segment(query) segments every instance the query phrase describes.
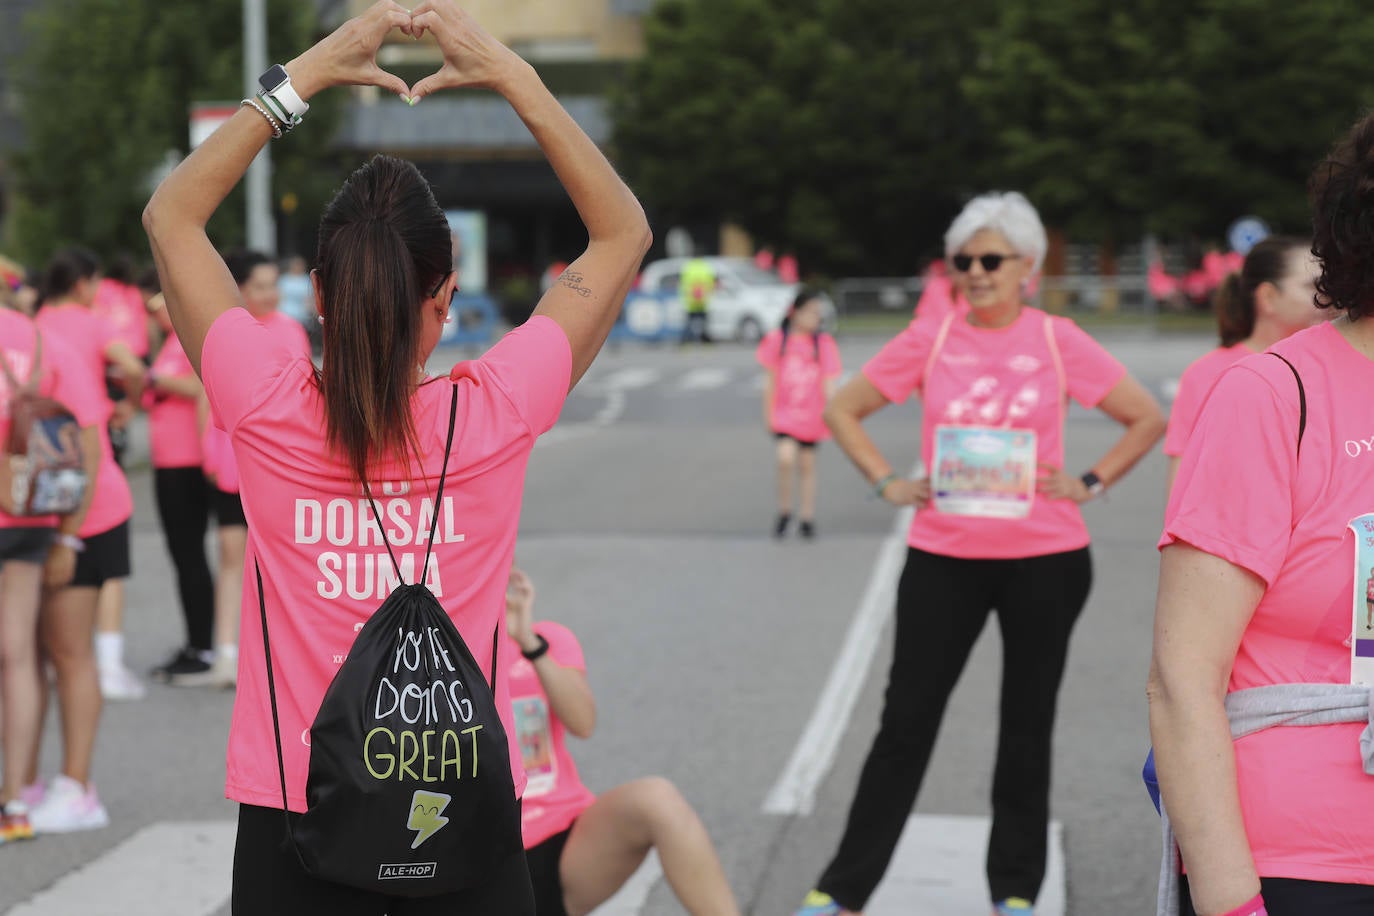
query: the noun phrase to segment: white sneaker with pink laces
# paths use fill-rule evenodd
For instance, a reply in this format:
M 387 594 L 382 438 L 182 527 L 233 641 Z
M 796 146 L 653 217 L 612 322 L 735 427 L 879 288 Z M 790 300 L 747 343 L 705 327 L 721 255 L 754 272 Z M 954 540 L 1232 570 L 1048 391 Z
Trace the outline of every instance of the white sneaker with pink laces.
M 30 821 L 35 834 L 62 833 L 102 828 L 109 824 L 108 814 L 100 802 L 93 784 L 87 787 L 65 775 L 57 775 L 52 779 L 42 802 L 30 812 Z

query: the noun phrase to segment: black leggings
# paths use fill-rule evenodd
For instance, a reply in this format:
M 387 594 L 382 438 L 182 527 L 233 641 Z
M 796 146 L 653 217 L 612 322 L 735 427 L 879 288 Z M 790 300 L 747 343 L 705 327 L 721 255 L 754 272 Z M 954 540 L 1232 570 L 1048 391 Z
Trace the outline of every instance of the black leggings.
M 1368 916 L 1374 912 L 1374 886 L 1332 883 L 1283 878 L 1261 878 L 1261 886 L 1266 909 L 1271 916 Z M 1197 916 L 1189 894 L 1187 879 L 1184 875 L 1181 880 L 1180 916 Z
M 188 647 L 204 651 L 212 649 L 212 633 L 214 614 L 214 586 L 205 551 L 205 538 L 211 506 L 211 487 L 200 466 L 171 468 L 155 468 L 154 478 L 157 507 L 169 554 L 174 564 L 181 606 L 186 625 Z
M 534 916 L 535 911 L 529 871 L 523 856 L 513 856 L 482 887 L 426 898 L 394 898 L 312 877 L 305 872 L 287 840 L 282 810 L 241 804 L 234 860 L 231 906 L 233 916 L 421 916 Z
M 1035 900 L 1043 880 L 1047 850 L 1052 735 L 1058 691 L 1066 661 L 1070 635 L 1090 590 L 1092 571 L 1089 549 L 1021 559 L 976 560 L 947 557 L 911 548 L 899 585 L 893 658 L 879 731 L 863 768 L 840 847 L 816 886 L 847 909 L 862 910 L 885 873 L 923 780 L 946 704 L 991 610 L 995 608 L 1003 645 L 1000 730 L 992 793 L 992 826 L 986 865 L 993 900 L 1014 896 Z

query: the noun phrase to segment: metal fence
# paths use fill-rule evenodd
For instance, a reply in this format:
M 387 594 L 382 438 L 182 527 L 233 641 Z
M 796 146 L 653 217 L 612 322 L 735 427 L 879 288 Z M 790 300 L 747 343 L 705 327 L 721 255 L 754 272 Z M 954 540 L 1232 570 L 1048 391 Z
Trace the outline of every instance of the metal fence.
M 1042 277 L 1032 301 L 1038 306 L 1054 313 L 1126 313 L 1149 316 L 1157 314 L 1160 304 L 1149 292 L 1146 276 L 1138 274 L 1126 274 L 1117 276 L 1081 275 Z M 919 277 L 901 278 L 848 278 L 835 281 L 831 294 L 840 315 L 909 314 L 916 308 L 925 282 Z

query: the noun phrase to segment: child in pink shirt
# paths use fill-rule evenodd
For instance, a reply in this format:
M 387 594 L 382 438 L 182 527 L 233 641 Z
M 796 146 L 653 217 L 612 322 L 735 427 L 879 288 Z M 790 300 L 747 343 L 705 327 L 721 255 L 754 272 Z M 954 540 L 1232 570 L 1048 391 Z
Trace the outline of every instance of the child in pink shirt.
M 239 617 L 247 543 L 246 520 L 242 504 L 238 465 L 227 433 L 210 412 L 208 400 L 202 404 L 204 470 L 211 483 L 212 508 L 217 519 L 219 557 L 214 609 L 213 653 L 201 653 L 197 660 L 183 660 L 176 671 L 168 671 L 168 682 L 182 686 L 233 686 L 237 676 Z M 302 325 L 278 311 L 280 300 L 279 267 L 261 252 L 238 250 L 225 254 L 225 263 L 241 294 L 244 308 L 292 352 L 310 362 L 312 348 Z
M 1206 399 L 1217 379 L 1232 365 L 1251 354 L 1264 351 L 1277 341 L 1323 320 L 1323 314 L 1312 305 L 1317 266 L 1310 253 L 1310 241 L 1291 237 L 1269 237 L 1258 243 L 1245 258 L 1241 271 L 1229 275 L 1218 289 L 1214 303 L 1220 334 L 1220 346 L 1192 363 L 1182 374 L 1171 410 L 1163 450 L 1170 457 L 1169 486 L 1177 473 L 1178 463 Z
M 638 779 L 597 796 L 583 784 L 567 747 L 567 732 L 587 739 L 595 728 L 596 710 L 580 644 L 570 630 L 554 622 L 533 622 L 534 585 L 523 571 L 512 568 L 505 598 L 510 651 L 504 666 L 514 709 L 513 739 L 521 751 L 527 782 L 522 809 L 522 832 L 539 916 L 558 916 L 590 912 L 614 895 L 651 850 L 657 847 L 666 878 L 686 911 L 703 916 L 731 916 L 739 911 L 705 827 L 673 784 L 661 778 Z
M 765 422 L 777 440 L 778 514 L 773 534 L 781 538 L 787 530 L 793 508 L 793 476 L 798 473 L 800 486 L 800 534 L 807 539 L 813 537 L 816 502 L 815 447 L 830 436 L 821 414 L 843 367 L 834 337 L 820 330 L 823 318 L 819 293 L 807 290 L 799 291 L 780 328 L 766 335 L 757 347 L 756 359 L 768 372 L 764 398 Z
M 4 784 L 0 788 L 0 842 L 31 838 L 33 831 L 23 794 L 35 795 L 40 788 L 29 770 L 37 754 L 42 708 L 37 641 L 41 589 L 55 536 L 68 545 L 75 543 L 88 503 L 69 516 L 13 516 L 0 509 L 0 590 L 5 595 L 0 621 L 0 746 L 3 753 Z M 105 393 L 62 340 L 41 336 L 31 319 L 17 312 L 0 307 L 0 355 L 5 371 L 0 371 L 0 443 L 7 443 L 11 430 L 10 402 L 15 392 L 8 379 L 58 401 L 70 411 L 82 428 L 82 447 L 90 480 L 86 497 L 93 493 L 99 468 L 99 437 L 105 410 Z M 60 586 L 71 573 L 69 551 L 60 551 L 49 571 L 48 586 Z

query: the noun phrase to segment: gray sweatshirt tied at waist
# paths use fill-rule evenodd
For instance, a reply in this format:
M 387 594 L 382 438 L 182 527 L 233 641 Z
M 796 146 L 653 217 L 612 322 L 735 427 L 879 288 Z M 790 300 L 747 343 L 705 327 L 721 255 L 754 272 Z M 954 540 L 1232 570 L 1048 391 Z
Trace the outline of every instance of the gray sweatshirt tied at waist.
M 1360 751 L 1365 772 L 1374 776 L 1374 692 L 1369 687 L 1337 684 L 1283 684 L 1241 690 L 1226 695 L 1225 704 L 1233 740 L 1275 727 L 1323 725 L 1357 722 L 1367 722 L 1360 738 Z M 1180 890 L 1175 838 L 1161 797 L 1160 807 L 1163 839 L 1163 853 L 1158 887 L 1157 916 L 1178 916 L 1180 909 Z

